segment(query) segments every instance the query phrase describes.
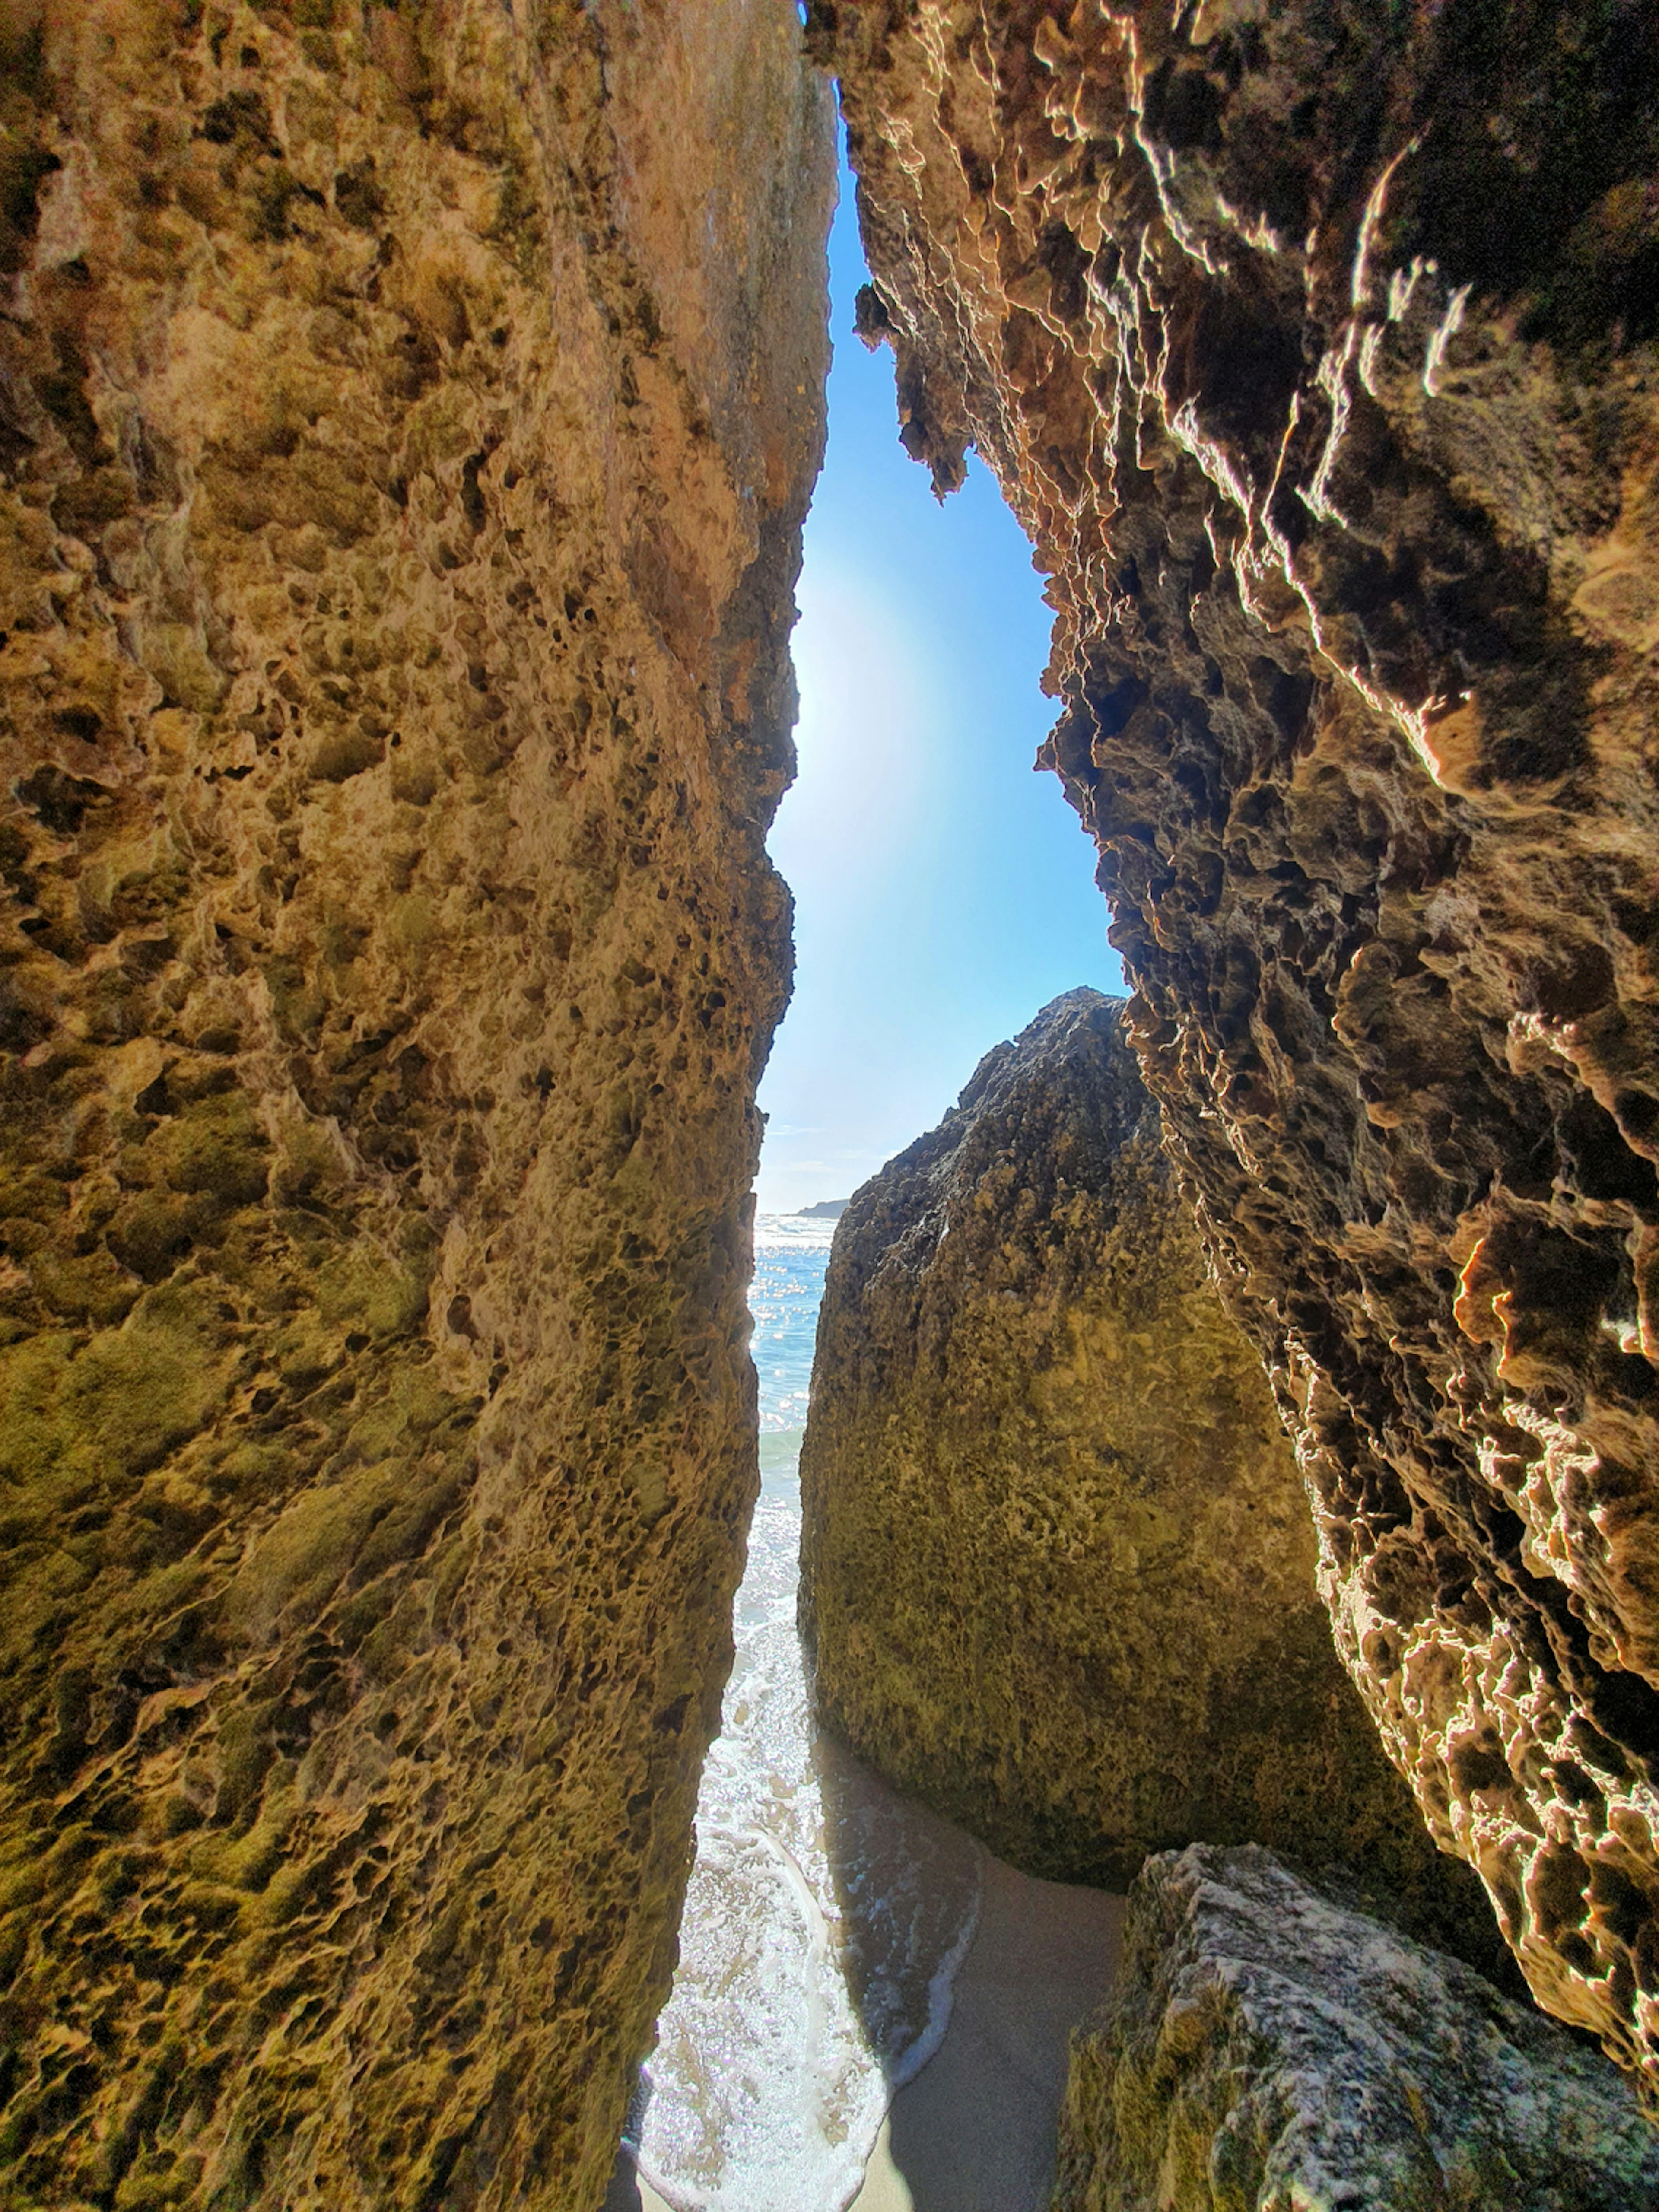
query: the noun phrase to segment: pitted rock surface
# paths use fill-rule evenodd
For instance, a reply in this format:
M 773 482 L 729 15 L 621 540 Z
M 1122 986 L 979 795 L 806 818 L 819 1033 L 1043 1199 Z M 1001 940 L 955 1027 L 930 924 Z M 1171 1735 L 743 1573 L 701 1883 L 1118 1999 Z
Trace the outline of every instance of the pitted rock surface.
M 1659 2203 L 1659 2146 L 1626 2082 L 1591 2045 L 1504 1997 L 1473 1972 L 1359 1911 L 1352 1897 L 1305 1879 L 1261 1849 L 1195 1847 L 1149 1859 L 1129 1893 L 1121 1969 L 1103 2010 L 1073 2033 L 1054 2209 L 1064 2212 L 1291 2212 L 1313 2205 L 1423 2212 L 1638 2212 Z
M 1159 1142 L 1159 1118 L 1123 1035 L 1123 1002 L 1082 989 L 1055 1000 L 1017 1039 L 987 1055 L 953 1112 L 859 1190 L 838 1226 L 827 1273 L 802 1461 L 802 1609 L 821 1712 L 864 1758 L 1032 1873 L 1121 1889 L 1149 1852 L 1193 1841 L 1270 1843 L 1312 1861 L 1364 1869 L 1425 1931 L 1512 1972 L 1478 1881 L 1434 1848 L 1332 1647 L 1303 1485 L 1258 1359 L 1223 1309 Z
M 761 842 L 790 766 L 787 639 L 801 517 L 821 447 L 830 112 L 787 0 L 575 7 L 368 0 L 27 0 L 4 10 L 0 674 L 4 674 L 0 1151 L 0 2197 L 9 2208 L 586 2206 L 603 2196 L 631 2069 L 667 1989 L 699 1763 L 716 1716 L 756 1466 L 744 1304 L 756 1079 L 788 972 L 788 904 Z
M 839 70 L 872 271 L 860 327 L 896 348 L 903 441 L 948 489 L 971 440 L 991 462 L 1052 576 L 1060 721 L 1047 755 L 1098 842 L 1144 1070 L 1235 1310 L 1264 1354 L 1313 1489 L 1323 1588 L 1343 1656 L 1436 1836 L 1479 1868 L 1535 1994 L 1659 2081 L 1659 1062 L 1654 941 L 1659 618 L 1659 54 L 1636 0 L 1493 10 L 1471 0 L 1413 12 L 1322 1 L 988 6 L 977 0 L 818 0 L 814 47 Z

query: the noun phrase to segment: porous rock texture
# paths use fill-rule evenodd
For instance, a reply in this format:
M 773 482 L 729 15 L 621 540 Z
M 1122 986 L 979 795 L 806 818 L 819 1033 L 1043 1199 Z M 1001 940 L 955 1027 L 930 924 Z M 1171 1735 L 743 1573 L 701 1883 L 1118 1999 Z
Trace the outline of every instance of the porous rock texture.
M 860 327 L 896 346 L 903 441 L 948 489 L 974 441 L 1032 535 L 1058 616 L 1049 679 L 1064 706 L 1047 755 L 1097 840 L 1145 1073 L 1234 1308 L 1266 1358 L 1314 1494 L 1323 1585 L 1343 1656 L 1437 1836 L 1480 1869 L 1537 1996 L 1659 2082 L 1659 1023 L 1656 1018 L 1656 645 L 1659 645 L 1659 51 L 1642 0 L 1395 8 L 1360 1 L 814 0 L 814 49 L 838 69 L 872 271 Z
M 830 112 L 787 0 L 495 4 L 495 0 L 14 0 L 5 9 L 0 675 L 4 675 L 1 1358 L 0 2200 L 22 2208 L 589 2206 L 603 2197 L 631 2068 L 667 1988 L 699 1762 L 717 1711 L 756 1462 L 744 1304 L 756 1075 L 785 988 L 788 905 L 761 842 L 790 763 L 787 636 L 800 520 L 821 445 Z
M 1425 1932 L 1509 1966 L 1478 1881 L 1434 1847 L 1332 1647 L 1303 1486 L 1259 1361 L 1221 1305 L 1160 1144 L 1159 1119 L 1123 1034 L 1123 1003 L 1087 989 L 1067 994 L 985 1058 L 953 1112 L 859 1190 L 838 1227 L 827 1273 L 802 1460 L 802 1613 L 821 1713 L 877 1769 L 980 1834 L 1006 1859 L 1042 1876 L 1123 1888 L 1148 1852 L 1192 1841 L 1268 1843 L 1312 1863 L 1361 1867 Z
M 1311 2206 L 1429 2212 L 1633 2212 L 1659 2203 L 1659 2144 L 1625 2080 L 1592 2046 L 1501 1995 L 1466 1966 L 1425 1948 L 1358 1909 L 1352 1899 L 1294 1875 L 1266 1850 L 1197 1846 L 1149 1859 L 1129 1893 L 1121 1970 L 1104 2008 L 1073 2033 L 1053 2212 L 1297 2212 Z

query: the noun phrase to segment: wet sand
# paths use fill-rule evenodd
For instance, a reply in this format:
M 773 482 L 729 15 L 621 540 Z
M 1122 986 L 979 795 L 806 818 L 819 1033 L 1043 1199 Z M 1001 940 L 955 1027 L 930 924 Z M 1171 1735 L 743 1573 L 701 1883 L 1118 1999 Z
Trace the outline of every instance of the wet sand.
M 957 1984 L 951 2021 L 939 2051 L 915 2080 L 897 2091 L 852 2212 L 1043 2212 L 1053 2184 L 1056 2127 L 1065 2085 L 1069 2030 L 1103 2000 L 1117 1962 L 1123 1905 L 1117 1896 L 1028 1878 L 987 1856 L 979 1927 Z
M 950 2024 L 937 2052 L 914 2080 L 897 2091 L 851 2212 L 1044 2212 L 1052 2185 L 1057 2120 L 1065 2085 L 1068 2032 L 1103 1998 L 1117 1962 L 1123 1900 L 1100 1892 L 1042 1881 L 1019 1874 L 986 1855 L 979 1925 L 957 1982 Z M 604 2212 L 677 2212 L 623 2161 L 620 2161 Z M 802 2206 L 799 2212 L 830 2212 L 830 2208 Z

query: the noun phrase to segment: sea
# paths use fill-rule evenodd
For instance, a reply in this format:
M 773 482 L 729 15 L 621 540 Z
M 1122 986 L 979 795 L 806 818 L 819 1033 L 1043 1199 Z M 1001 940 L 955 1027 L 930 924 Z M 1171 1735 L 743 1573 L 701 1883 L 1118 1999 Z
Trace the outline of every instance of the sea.
M 893 2092 L 926 2063 L 945 2032 L 956 1975 L 974 1938 L 981 1888 L 981 1853 L 971 1839 L 890 1790 L 814 1724 L 805 1662 L 795 1622 L 800 1522 L 798 1464 L 809 1398 L 816 1326 L 834 1222 L 761 1215 L 750 1303 L 759 1389 L 762 1483 L 735 1618 L 736 1659 L 698 1799 L 696 1862 L 684 1909 L 678 1973 L 629 2118 L 629 2146 L 642 2174 L 678 2212 L 842 2212 L 855 2197 Z

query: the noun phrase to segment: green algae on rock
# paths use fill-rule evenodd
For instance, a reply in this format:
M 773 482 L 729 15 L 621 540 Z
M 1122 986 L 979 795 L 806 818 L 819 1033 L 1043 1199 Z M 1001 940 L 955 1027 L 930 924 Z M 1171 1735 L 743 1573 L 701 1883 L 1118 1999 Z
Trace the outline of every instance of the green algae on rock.
M 1141 1085 L 1118 1002 L 1084 989 L 1055 1001 L 1017 1039 L 987 1055 L 953 1112 L 856 1193 L 838 1228 L 828 1270 L 802 1462 L 802 1609 L 823 1715 L 878 1770 L 969 1826 L 1013 1863 L 1044 1876 L 1121 1887 L 1147 1852 L 1193 1840 L 1271 1843 L 1310 1861 L 1361 1866 L 1426 1929 L 1484 1960 L 1504 1956 L 1478 1883 L 1434 1849 L 1337 1658 L 1316 1583 L 1316 1550 L 1300 1479 L 1258 1360 L 1223 1309 L 1160 1145 L 1158 1109 Z
M 575 2207 L 601 2197 L 631 2073 L 667 1988 L 700 1761 L 716 1713 L 756 1466 L 744 1313 L 756 1076 L 787 978 L 787 902 L 762 842 L 790 768 L 787 639 L 801 517 L 821 447 L 830 116 L 787 0 L 503 9 L 480 0 L 28 0 L 0 14 L 0 258 L 10 292 L 0 353 L 0 2197 L 9 2207 Z
M 1105 2005 L 1073 2033 L 1053 2212 L 1290 2212 L 1304 2206 L 1383 2207 L 1401 2212 L 1626 2212 L 1659 2203 L 1659 2144 L 1626 2081 L 1594 2048 L 1499 1993 L 1462 1963 L 1428 1949 L 1362 1911 L 1352 1895 L 1308 1881 L 1262 1849 L 1194 1847 L 1149 1858 L 1129 1893 L 1121 1971 Z

